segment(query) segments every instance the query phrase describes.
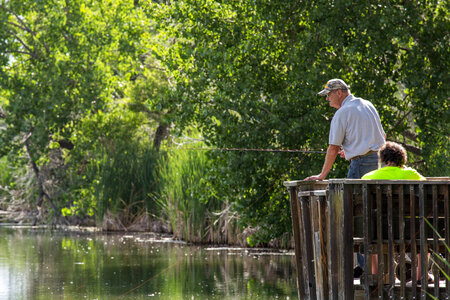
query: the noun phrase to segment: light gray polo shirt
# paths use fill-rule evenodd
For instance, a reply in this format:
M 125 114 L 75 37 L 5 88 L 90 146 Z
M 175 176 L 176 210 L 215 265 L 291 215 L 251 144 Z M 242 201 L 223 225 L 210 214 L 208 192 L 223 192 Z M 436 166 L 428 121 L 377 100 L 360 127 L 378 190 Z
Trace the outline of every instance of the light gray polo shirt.
M 345 154 L 345 158 L 349 160 L 356 156 L 365 154 L 370 151 L 378 151 L 385 142 L 384 134 L 379 115 L 372 103 L 361 98 L 357 98 L 350 94 L 344 100 L 341 107 L 337 111 L 332 119 L 329 136 L 329 144 L 335 145 L 343 147 Z

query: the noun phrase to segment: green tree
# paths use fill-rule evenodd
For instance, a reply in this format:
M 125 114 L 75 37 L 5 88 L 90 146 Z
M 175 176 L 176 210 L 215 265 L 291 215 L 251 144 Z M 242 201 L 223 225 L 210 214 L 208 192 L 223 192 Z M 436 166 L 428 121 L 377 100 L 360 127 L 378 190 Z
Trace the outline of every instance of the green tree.
M 77 137 L 83 134 L 79 127 L 86 119 L 108 110 L 109 104 L 115 101 L 121 101 L 124 94 L 124 84 L 130 77 L 133 71 L 133 65 L 142 50 L 139 40 L 144 35 L 143 12 L 128 1 L 56 1 L 0 1 L 0 17 L 2 26 L 0 28 L 0 81 L 4 129 L 0 133 L 1 154 L 12 153 L 19 154 L 25 148 L 30 163 L 35 173 L 39 189 L 38 207 L 46 197 L 50 200 L 57 215 L 59 211 L 44 188 L 41 168 L 49 160 L 49 153 L 55 149 L 72 149 L 76 143 Z

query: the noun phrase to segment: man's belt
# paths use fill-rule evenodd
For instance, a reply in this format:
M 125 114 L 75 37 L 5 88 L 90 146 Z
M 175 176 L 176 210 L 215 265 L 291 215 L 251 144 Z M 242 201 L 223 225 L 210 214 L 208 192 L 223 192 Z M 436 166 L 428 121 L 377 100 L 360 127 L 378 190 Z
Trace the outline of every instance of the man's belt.
M 371 151 L 373 150 L 370 151 L 363 155 L 359 155 L 352 158 L 351 160 L 356 159 L 357 159 L 367 156 L 377 153 L 379 151 Z

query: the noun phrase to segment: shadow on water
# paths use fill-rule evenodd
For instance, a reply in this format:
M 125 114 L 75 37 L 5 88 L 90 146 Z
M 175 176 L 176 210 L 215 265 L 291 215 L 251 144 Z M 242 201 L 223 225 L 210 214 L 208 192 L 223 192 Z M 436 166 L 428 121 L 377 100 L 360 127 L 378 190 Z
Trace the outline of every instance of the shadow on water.
M 293 253 L 270 253 L 265 250 L 254 250 L 190 246 L 165 240 L 156 240 L 149 235 L 128 235 L 89 233 L 72 233 L 40 229 L 0 227 L 0 299 L 297 299 L 295 264 Z

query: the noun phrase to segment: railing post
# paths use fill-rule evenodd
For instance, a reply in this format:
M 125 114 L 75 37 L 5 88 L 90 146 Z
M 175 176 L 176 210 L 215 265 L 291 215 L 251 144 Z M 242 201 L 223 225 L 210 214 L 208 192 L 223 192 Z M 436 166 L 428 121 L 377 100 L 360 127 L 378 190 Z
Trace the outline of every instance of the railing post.
M 445 184 L 443 188 L 444 190 L 443 192 L 444 196 L 444 212 L 445 220 L 444 218 L 445 224 L 445 241 L 446 245 L 450 247 L 450 204 L 448 184 Z M 446 299 L 449 300 L 450 298 L 450 281 L 447 277 L 446 280 L 446 292 L 447 296 Z M 450 251 L 447 251 L 445 256 L 447 262 L 450 262 Z M 446 265 L 446 274 L 449 275 L 450 273 L 450 266 Z
M 327 264 L 327 245 L 325 235 L 327 228 L 325 210 L 326 212 L 325 191 L 319 191 L 317 192 L 310 192 L 310 207 L 312 228 L 312 232 L 314 255 L 315 286 L 317 299 L 328 299 L 328 288 L 327 273 L 328 269 Z
M 313 242 L 311 221 L 310 210 L 310 205 L 311 205 L 309 197 L 300 197 L 300 201 L 302 218 L 302 223 L 303 235 L 304 239 L 303 240 L 302 253 L 304 260 L 304 265 L 307 271 L 305 280 L 307 284 L 307 292 L 309 299 L 314 300 L 316 299 L 316 292 L 314 270 L 314 261 Z
M 346 188 L 344 183 L 329 183 L 329 192 L 328 203 L 329 209 L 330 239 L 329 243 L 330 255 L 330 290 L 332 299 L 354 299 L 353 281 L 353 220 L 352 197 L 352 188 L 349 184 Z
M 420 230 L 419 228 L 420 234 L 420 263 L 419 261 L 421 272 L 421 288 L 420 299 L 425 300 L 427 295 L 426 295 L 428 283 L 428 255 L 427 238 L 425 232 L 425 214 L 424 191 L 424 185 L 419 183 L 419 220 Z
M 301 244 L 302 230 L 300 227 L 302 221 L 298 218 L 302 215 L 299 212 L 298 189 L 297 186 L 288 186 L 289 191 L 291 210 L 291 215 L 293 230 L 294 239 L 295 247 L 295 257 L 297 272 L 297 279 L 298 295 L 300 300 L 307 299 L 305 281 L 303 277 L 303 267 L 301 251 Z

